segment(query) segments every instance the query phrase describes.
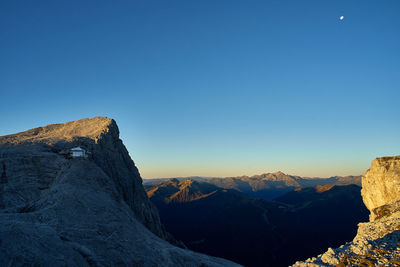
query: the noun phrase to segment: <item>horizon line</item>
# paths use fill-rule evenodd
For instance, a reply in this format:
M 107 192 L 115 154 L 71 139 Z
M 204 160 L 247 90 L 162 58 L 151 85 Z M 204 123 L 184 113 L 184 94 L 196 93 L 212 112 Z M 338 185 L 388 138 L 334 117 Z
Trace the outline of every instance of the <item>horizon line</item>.
M 363 176 L 363 174 L 356 175 L 350 174 L 352 175 L 335 175 L 326 177 L 312 176 L 314 177 L 296 175 L 292 174 L 285 173 L 281 171 L 278 171 L 274 172 L 268 172 L 259 174 L 255 174 L 251 176 L 247 175 L 229 176 L 221 177 L 223 176 L 208 176 L 210 175 L 203 176 L 199 175 L 181 176 L 160 177 L 149 177 L 151 178 L 142 177 L 142 179 L 170 179 L 177 178 L 175 179 L 186 178 L 219 178 L 221 179 L 230 178 L 247 177 L 252 178 L 252 177 L 266 174 L 270 174 L 283 173 L 284 175 L 295 176 L 305 179 L 327 179 L 335 177 L 347 177 L 352 176 L 354 177 L 359 176 Z

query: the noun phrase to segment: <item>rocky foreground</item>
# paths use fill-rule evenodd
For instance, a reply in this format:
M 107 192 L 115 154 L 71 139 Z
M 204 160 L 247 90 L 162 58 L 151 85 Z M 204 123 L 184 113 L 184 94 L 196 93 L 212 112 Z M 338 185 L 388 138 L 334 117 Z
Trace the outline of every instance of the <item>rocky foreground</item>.
M 360 223 L 357 234 L 353 241 L 345 244 L 336 249 L 330 249 L 322 255 L 309 259 L 304 262 L 297 262 L 292 266 L 396 266 L 400 266 L 400 156 L 388 157 L 378 158 L 373 161 L 370 169 L 368 169 L 362 178 L 362 194 L 363 200 L 366 206 L 370 211 L 370 222 L 364 223 Z
M 0 266 L 156 266 L 237 266 L 233 262 L 197 253 L 171 245 L 167 240 L 174 241 L 163 229 L 157 211 L 149 201 L 143 188 L 141 178 L 138 171 L 119 137 L 119 132 L 115 121 L 104 117 L 98 117 L 61 124 L 51 125 L 12 135 L 0 137 Z M 88 154 L 88 158 L 71 158 L 68 154 L 68 150 L 78 146 L 86 150 Z

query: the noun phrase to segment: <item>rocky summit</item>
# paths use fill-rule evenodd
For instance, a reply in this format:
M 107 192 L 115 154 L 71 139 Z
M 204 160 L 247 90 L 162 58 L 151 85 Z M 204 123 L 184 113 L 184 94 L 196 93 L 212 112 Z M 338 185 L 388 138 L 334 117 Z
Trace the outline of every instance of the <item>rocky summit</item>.
M 378 158 L 373 161 L 370 169 L 368 169 L 362 178 L 362 194 L 363 200 L 370 213 L 370 221 L 368 222 L 359 224 L 357 234 L 353 241 L 345 244 L 336 249 L 329 248 L 327 252 L 316 257 L 308 259 L 304 262 L 297 262 L 292 266 L 400 266 L 400 156 L 388 157 Z
M 174 242 L 173 238 L 166 233 L 160 222 L 158 213 L 146 196 L 139 173 L 122 142 L 119 138 L 119 130 L 114 120 L 102 116 L 90 119 L 84 119 L 63 124 L 56 124 L 37 128 L 20 133 L 0 137 L 0 266 L 20 266 L 24 265 L 47 266 L 219 266 L 236 266 L 233 262 L 205 255 L 171 245 L 167 240 Z

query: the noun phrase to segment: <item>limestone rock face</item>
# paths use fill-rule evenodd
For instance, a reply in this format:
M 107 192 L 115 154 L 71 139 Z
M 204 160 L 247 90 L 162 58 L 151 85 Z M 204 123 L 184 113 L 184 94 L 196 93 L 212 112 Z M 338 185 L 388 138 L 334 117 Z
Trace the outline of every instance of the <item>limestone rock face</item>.
M 381 266 L 400 266 L 400 156 L 388 157 L 378 158 L 373 161 L 370 169 L 368 169 L 362 178 L 362 195 L 364 203 L 371 213 L 369 222 L 359 224 L 357 234 L 353 241 L 345 244 L 338 248 L 334 249 L 329 248 L 327 252 L 302 262 L 296 262 L 293 266 Z
M 119 137 L 119 130 L 114 120 L 103 117 L 98 117 L 91 119 L 84 119 L 63 124 L 58 124 L 41 127 L 12 135 L 0 137 L 0 141 L 2 156 L 0 167 L 5 179 L 10 176 L 19 177 L 19 191 L 23 190 L 24 198 L 30 197 L 38 197 L 43 188 L 48 187 L 54 175 L 67 163 L 72 163 L 61 156 L 60 152 L 79 146 L 85 148 L 89 153 L 89 162 L 94 162 L 115 183 L 117 192 L 134 212 L 138 220 L 160 237 L 165 236 L 160 224 L 157 212 L 148 200 L 142 185 L 142 181 L 138 171 Z M 32 176 L 33 184 L 24 184 L 27 173 Z M 19 203 L 18 196 L 15 201 L 7 202 L 7 207 Z M 41 183 L 40 187 L 35 187 L 36 183 Z
M 103 117 L 98 117 L 61 124 L 51 125 L 12 135 L 0 137 L 0 266 L 36 265 L 41 266 L 191 266 L 234 266 L 234 263 L 176 247 L 165 241 L 172 238 L 163 230 L 157 211 L 148 199 L 143 188 L 140 175 L 119 137 L 119 130 L 114 120 Z M 70 158 L 67 151 L 78 146 L 88 151 L 88 158 Z
M 395 157 L 388 157 L 378 158 L 373 161 L 370 169 L 366 171 L 362 179 L 362 194 L 363 200 L 366 206 L 371 212 L 370 220 L 374 220 L 377 215 L 375 209 L 384 205 L 390 204 L 396 201 L 400 201 L 400 156 Z

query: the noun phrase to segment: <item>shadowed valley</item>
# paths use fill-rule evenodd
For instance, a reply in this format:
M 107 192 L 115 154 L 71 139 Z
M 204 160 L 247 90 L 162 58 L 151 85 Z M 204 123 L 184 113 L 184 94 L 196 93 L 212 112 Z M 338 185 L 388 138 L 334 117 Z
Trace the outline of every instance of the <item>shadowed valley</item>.
M 150 199 L 159 209 L 161 220 L 167 230 L 193 250 L 216 256 L 227 258 L 247 266 L 287 266 L 293 263 L 298 259 L 317 254 L 332 246 L 338 245 L 346 241 L 350 241 L 356 232 L 358 222 L 367 220 L 368 213 L 362 202 L 360 192 L 361 188 L 356 185 L 345 185 L 339 186 L 327 185 L 308 188 L 299 188 L 283 195 L 272 201 L 250 196 L 234 189 L 226 189 L 218 187 L 207 181 L 200 181 L 171 179 L 156 185 L 146 185 L 145 188 Z

